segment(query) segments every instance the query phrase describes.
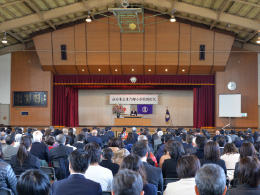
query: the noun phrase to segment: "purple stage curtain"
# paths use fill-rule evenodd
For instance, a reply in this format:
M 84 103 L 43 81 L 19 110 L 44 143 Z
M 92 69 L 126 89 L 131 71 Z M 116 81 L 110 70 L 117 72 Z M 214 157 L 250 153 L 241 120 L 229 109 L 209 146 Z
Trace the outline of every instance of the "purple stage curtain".
M 147 90 L 151 89 L 158 90 L 193 90 L 194 94 L 194 107 L 193 111 L 194 116 L 193 118 L 194 128 L 209 127 L 214 127 L 215 121 L 215 75 L 145 75 L 135 76 L 137 79 L 137 83 L 131 83 L 130 78 L 134 76 L 129 75 L 54 75 L 53 96 L 53 126 L 59 126 L 76 127 L 79 125 L 78 112 L 78 89 L 124 89 L 129 90 L 134 89 Z

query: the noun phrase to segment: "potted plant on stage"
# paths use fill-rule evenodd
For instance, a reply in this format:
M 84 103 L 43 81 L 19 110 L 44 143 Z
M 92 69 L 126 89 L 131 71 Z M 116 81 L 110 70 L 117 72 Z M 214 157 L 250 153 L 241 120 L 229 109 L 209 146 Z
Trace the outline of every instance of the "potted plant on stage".
M 116 104 L 115 106 L 114 104 L 112 111 L 113 109 L 113 113 L 117 115 L 117 118 L 120 118 L 120 115 L 124 113 L 124 109 L 123 105 Z

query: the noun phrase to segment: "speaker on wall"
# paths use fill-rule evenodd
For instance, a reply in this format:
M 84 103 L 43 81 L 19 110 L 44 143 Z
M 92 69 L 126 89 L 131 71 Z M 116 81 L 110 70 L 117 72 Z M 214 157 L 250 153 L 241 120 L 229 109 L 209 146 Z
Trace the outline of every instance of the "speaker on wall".
M 200 45 L 200 51 L 199 56 L 199 60 L 205 60 L 205 45 Z
M 63 44 L 61 46 L 61 60 L 67 60 L 67 55 L 66 46 L 67 45 Z

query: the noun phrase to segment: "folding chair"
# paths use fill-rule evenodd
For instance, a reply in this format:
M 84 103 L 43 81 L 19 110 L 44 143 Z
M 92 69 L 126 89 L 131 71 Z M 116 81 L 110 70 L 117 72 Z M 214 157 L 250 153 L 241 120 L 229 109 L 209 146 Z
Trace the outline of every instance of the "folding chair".
M 41 170 L 47 175 L 48 175 L 50 180 L 52 180 L 56 181 L 55 171 L 53 167 L 40 167 Z
M 1 188 L 0 190 L 0 194 L 3 195 L 12 195 L 12 191 L 9 189 L 5 189 Z

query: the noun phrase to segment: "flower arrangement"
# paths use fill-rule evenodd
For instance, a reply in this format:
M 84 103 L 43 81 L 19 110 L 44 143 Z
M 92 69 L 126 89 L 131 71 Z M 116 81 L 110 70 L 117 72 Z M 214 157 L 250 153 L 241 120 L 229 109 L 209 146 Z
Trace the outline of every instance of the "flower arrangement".
M 112 109 L 113 113 L 119 114 L 117 113 L 122 114 L 124 113 L 124 109 L 123 105 L 115 104 L 117 105 L 114 105 Z

